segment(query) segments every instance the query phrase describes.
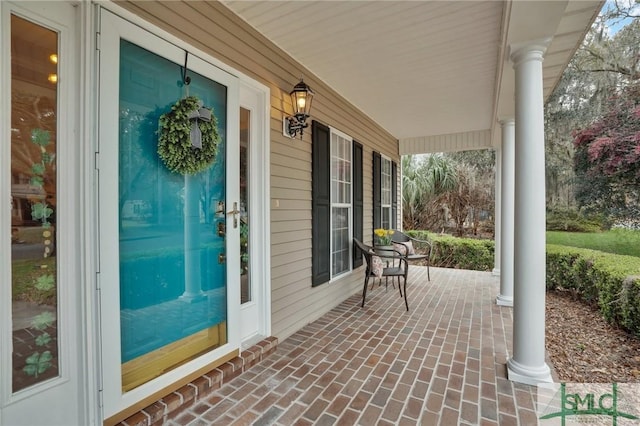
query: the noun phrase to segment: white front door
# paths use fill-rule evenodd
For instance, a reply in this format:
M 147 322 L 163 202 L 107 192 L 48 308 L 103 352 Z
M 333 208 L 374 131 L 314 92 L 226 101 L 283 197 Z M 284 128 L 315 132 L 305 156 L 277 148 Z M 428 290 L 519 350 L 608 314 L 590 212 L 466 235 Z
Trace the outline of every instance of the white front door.
M 0 62 L 2 66 L 0 73 L 0 196 L 2 208 L 0 212 L 0 352 L 0 425 L 78 425 L 87 423 L 87 402 L 82 381 L 87 372 L 81 351 L 84 347 L 81 308 L 82 291 L 80 277 L 84 256 L 80 242 L 81 229 L 80 142 L 78 134 L 78 61 L 80 50 L 76 44 L 77 23 L 80 19 L 79 8 L 67 2 L 0 2 Z
M 99 270 L 104 416 L 108 421 L 125 409 L 171 387 L 177 382 L 238 349 L 240 345 L 239 307 L 241 205 L 239 195 L 239 99 L 238 78 L 216 67 L 184 46 L 178 46 L 105 10 L 100 11 L 99 147 L 97 155 L 99 167 Z M 173 160 L 198 159 L 215 152 L 199 173 L 172 169 Z M 171 147 L 161 155 L 160 141 L 170 141 Z M 201 106 L 192 108 L 193 96 Z M 189 142 L 183 150 L 180 140 Z M 195 133 L 201 134 L 199 147 Z

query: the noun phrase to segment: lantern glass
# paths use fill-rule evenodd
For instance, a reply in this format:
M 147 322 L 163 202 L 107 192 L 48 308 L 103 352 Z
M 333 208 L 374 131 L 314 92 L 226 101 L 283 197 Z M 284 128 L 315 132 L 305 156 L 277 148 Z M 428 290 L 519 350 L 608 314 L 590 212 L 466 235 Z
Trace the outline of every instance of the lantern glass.
M 294 110 L 294 114 L 297 116 L 301 116 L 308 117 L 310 114 L 311 102 L 313 97 L 313 93 L 309 87 L 301 80 L 294 88 L 290 94 L 292 103 Z

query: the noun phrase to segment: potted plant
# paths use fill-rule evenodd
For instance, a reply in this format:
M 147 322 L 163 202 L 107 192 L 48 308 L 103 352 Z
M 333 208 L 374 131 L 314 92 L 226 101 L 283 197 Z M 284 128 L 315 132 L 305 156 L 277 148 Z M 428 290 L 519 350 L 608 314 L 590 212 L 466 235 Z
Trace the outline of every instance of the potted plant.
M 392 236 L 394 232 L 392 229 L 387 229 L 379 228 L 374 230 L 374 250 L 378 253 L 382 255 L 386 255 L 393 256 L 395 252 L 394 251 L 392 243 Z

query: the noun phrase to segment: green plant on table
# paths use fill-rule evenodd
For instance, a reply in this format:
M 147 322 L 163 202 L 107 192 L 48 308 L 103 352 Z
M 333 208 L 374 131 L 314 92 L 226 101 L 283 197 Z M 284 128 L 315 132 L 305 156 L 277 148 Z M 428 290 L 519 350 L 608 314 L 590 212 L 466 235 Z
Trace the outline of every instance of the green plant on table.
M 386 246 L 391 245 L 392 241 L 392 236 L 394 232 L 392 229 L 387 229 L 379 228 L 374 230 L 375 238 L 375 245 L 379 245 Z

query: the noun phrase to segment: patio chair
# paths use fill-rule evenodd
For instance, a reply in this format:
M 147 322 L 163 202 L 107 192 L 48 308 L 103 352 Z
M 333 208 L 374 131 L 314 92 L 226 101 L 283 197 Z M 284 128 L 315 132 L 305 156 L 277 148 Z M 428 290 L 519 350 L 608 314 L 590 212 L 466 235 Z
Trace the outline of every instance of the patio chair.
M 365 244 L 357 239 L 353 239 L 354 244 L 362 251 L 366 264 L 365 277 L 363 291 L 362 302 L 361 306 L 364 307 L 369 280 L 372 276 L 374 278 L 391 277 L 393 278 L 398 277 L 398 289 L 402 298 L 403 292 L 400 285 L 399 279 L 403 278 L 404 282 L 404 297 L 406 310 L 409 311 L 406 287 L 407 282 L 408 264 L 405 257 L 399 251 L 395 250 L 392 256 L 387 255 L 382 257 L 377 254 L 372 247 Z
M 430 258 L 432 250 L 432 245 L 431 241 L 418 239 L 410 236 L 398 230 L 395 230 L 391 237 L 392 239 L 392 243 L 401 244 L 406 247 L 406 253 L 401 253 L 406 256 L 407 262 L 425 260 L 427 268 L 428 281 L 430 281 Z

